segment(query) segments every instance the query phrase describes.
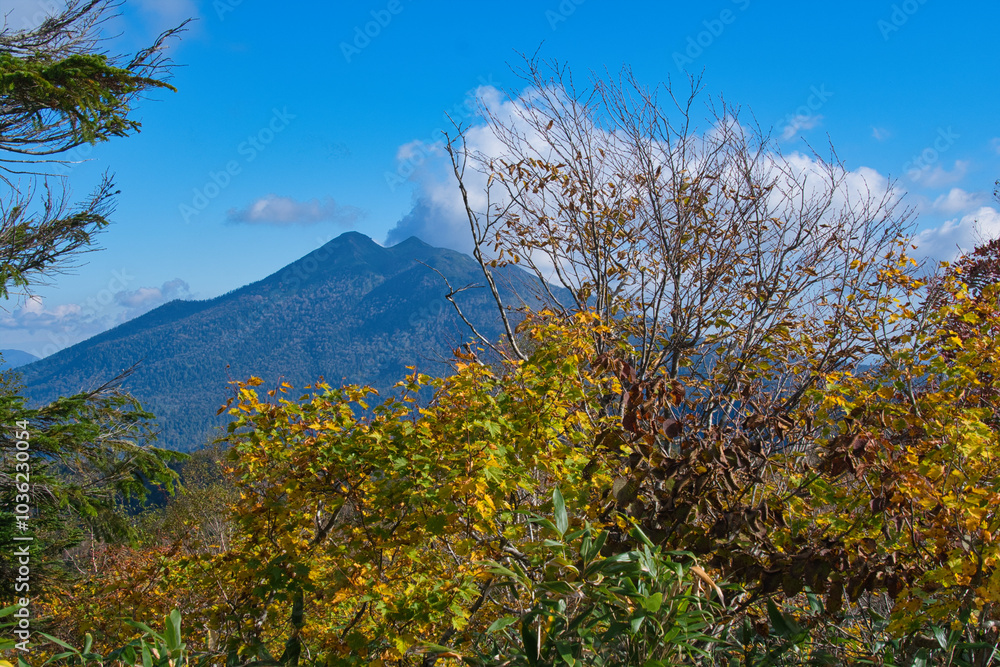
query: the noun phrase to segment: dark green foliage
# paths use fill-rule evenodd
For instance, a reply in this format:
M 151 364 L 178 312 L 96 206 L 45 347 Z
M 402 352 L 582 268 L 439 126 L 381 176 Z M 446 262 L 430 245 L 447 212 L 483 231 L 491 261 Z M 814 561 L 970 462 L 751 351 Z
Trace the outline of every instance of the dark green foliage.
M 527 549 L 525 557 L 512 558 L 504 565 L 493 565 L 496 589 L 508 588 L 514 600 L 510 604 L 526 608 L 519 616 L 506 616 L 493 623 L 481 641 L 482 654 L 465 659 L 469 664 L 538 667 L 545 665 L 589 665 L 597 667 L 623 667 L 637 665 L 652 667 L 679 664 L 713 664 L 710 653 L 719 639 L 710 635 L 723 611 L 718 599 L 702 592 L 707 586 L 695 574 L 696 561 L 691 553 L 664 553 L 637 528 L 633 532 L 638 548 L 624 553 L 605 554 L 607 533 L 585 523 L 582 529 L 571 530 L 561 492 L 554 491 L 554 522 L 537 516 L 531 520 L 542 527 L 545 539 Z
M 203 654 L 193 654 L 183 640 L 181 613 L 175 608 L 163 619 L 163 631 L 159 632 L 140 622 L 126 621 L 129 625 L 141 632 L 141 636 L 103 655 L 97 653 L 93 650 L 94 638 L 90 633 L 85 634 L 82 649 L 45 633 L 37 633 L 56 646 L 58 651 L 45 663 L 76 665 L 142 665 L 150 667 L 188 667 L 215 664 L 211 661 L 218 656 Z M 18 607 L 0 608 L 0 620 L 13 614 Z M 14 647 L 14 642 L 0 640 L 0 649 L 9 650 Z M 28 663 L 18 656 L 18 667 L 28 667 Z
M 0 391 L 0 565 L 3 599 L 9 599 L 13 584 L 12 570 L 15 535 L 32 535 L 32 571 L 39 585 L 57 569 L 60 554 L 87 535 L 106 540 L 132 540 L 137 536 L 126 506 L 129 501 L 145 498 L 150 485 L 161 485 L 171 493 L 176 477 L 168 463 L 182 459 L 180 454 L 152 447 L 151 415 L 143 410 L 136 400 L 121 392 L 115 384 L 107 384 L 92 391 L 59 398 L 39 408 L 28 408 L 19 393 L 12 373 L 6 373 Z M 28 464 L 19 471 L 28 476 L 31 513 L 26 531 L 19 528 L 12 511 L 18 483 L 26 480 L 16 476 L 18 462 Z M 17 441 L 28 442 L 27 461 L 17 460 Z
M 139 75 L 130 69 L 113 66 L 105 54 L 74 54 L 60 58 L 44 52 L 19 57 L 0 51 L 0 94 L 5 100 L 4 124 L 14 126 L 32 124 L 34 131 L 31 141 L 37 142 L 37 132 L 60 121 L 68 127 L 69 136 L 73 141 L 94 143 L 106 140 L 113 136 L 125 136 L 140 129 L 140 123 L 129 116 L 130 100 L 135 93 L 150 88 L 174 88 L 165 82 Z M 20 146 L 25 142 L 8 137 L 7 142 Z M 46 120 L 46 113 L 62 118 Z

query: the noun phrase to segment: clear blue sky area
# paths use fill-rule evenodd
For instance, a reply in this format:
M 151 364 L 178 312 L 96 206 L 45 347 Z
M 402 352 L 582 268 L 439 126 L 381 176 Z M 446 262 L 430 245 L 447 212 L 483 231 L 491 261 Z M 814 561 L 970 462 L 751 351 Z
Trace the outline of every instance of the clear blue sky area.
M 918 213 L 925 253 L 946 259 L 967 242 L 976 223 L 987 233 L 1000 233 L 993 183 L 1000 175 L 996 33 L 1000 23 L 1000 4 L 993 2 L 944 3 L 939 0 L 812 2 L 725 0 L 692 3 L 589 0 L 514 1 L 489 3 L 382 0 L 276 3 L 253 0 L 128 0 L 111 29 L 118 34 L 107 47 L 122 52 L 143 47 L 160 31 L 190 17 L 197 19 L 171 49 L 178 93 L 160 93 L 140 106 L 142 133 L 70 157 L 84 161 L 67 170 L 74 195 L 83 197 L 105 169 L 114 173 L 121 192 L 112 226 L 99 238 L 103 250 L 86 255 L 82 266 L 34 291 L 37 299 L 8 301 L 0 312 L 0 346 L 46 355 L 173 298 L 209 298 L 261 278 L 351 228 L 382 242 L 436 178 L 433 158 L 399 160 L 400 148 L 415 141 L 433 142 L 448 125 L 445 113 L 471 123 L 468 101 L 482 85 L 518 92 L 523 84 L 510 69 L 525 52 L 565 61 L 578 77 L 630 65 L 643 83 L 684 82 L 687 73 L 704 73 L 705 91 L 737 104 L 773 132 L 785 153 L 831 143 L 848 167 L 895 178 Z M 56 0 L 0 0 L 10 30 L 29 25 Z

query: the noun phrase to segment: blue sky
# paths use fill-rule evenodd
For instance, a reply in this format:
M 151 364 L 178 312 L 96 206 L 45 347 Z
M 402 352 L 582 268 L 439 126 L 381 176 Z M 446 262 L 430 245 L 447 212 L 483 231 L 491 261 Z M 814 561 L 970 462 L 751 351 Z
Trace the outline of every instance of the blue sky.
M 190 17 L 198 19 L 171 50 L 178 93 L 161 93 L 141 105 L 142 134 L 68 156 L 79 163 L 64 171 L 75 195 L 82 198 L 105 169 L 114 173 L 121 192 L 111 228 L 99 237 L 102 250 L 82 257 L 83 265 L 32 292 L 35 298 L 9 300 L 0 312 L 0 348 L 19 348 L 43 357 L 173 298 L 210 298 L 265 276 L 350 228 L 383 242 L 423 197 L 452 187 L 433 152 L 413 151 L 434 142 L 448 126 L 445 114 L 473 123 L 470 101 L 487 86 L 517 92 L 522 84 L 509 67 L 531 52 L 566 62 L 578 78 L 628 65 L 644 83 L 684 82 L 687 72 L 703 73 L 706 94 L 721 95 L 770 128 L 785 153 L 831 143 L 848 168 L 894 178 L 917 213 L 923 253 L 944 259 L 971 241 L 975 221 L 987 233 L 1000 234 L 1000 206 L 991 194 L 1000 173 L 1000 123 L 995 34 L 1000 23 L 1000 5 L 983 1 L 948 4 L 935 0 L 804 3 L 720 0 L 697 3 L 561 0 L 472 3 L 390 0 L 275 4 L 254 0 L 128 0 L 110 30 L 117 34 L 108 47 L 119 52 L 141 48 L 160 31 Z M 29 25 L 56 0 L 1 0 L 11 28 Z M 464 248 L 459 228 L 444 221 L 421 221 L 428 242 Z

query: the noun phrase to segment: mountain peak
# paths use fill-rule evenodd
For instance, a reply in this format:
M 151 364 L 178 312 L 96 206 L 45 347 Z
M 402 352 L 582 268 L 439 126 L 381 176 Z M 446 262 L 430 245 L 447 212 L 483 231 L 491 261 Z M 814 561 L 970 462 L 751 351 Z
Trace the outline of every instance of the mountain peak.
M 481 269 L 472 258 L 431 246 L 413 237 L 387 249 L 365 235 L 351 230 L 265 278 L 210 300 L 194 302 L 173 301 L 127 323 L 24 367 L 24 382 L 31 400 L 41 402 L 98 385 L 122 369 L 141 362 L 124 386 L 159 418 L 160 446 L 183 450 L 198 448 L 225 419 L 215 417 L 218 406 L 227 401 L 230 380 L 253 376 L 302 387 L 324 377 L 339 382 L 366 384 L 388 393 L 415 363 L 430 374 L 448 373 L 450 352 L 470 337 L 467 325 L 457 317 L 444 295 L 449 291 L 442 276 L 456 286 L 481 282 Z M 490 340 L 503 333 L 492 297 L 483 290 L 468 290 L 457 298 L 469 320 Z
M 318 261 L 324 264 L 344 264 L 353 265 L 358 263 L 365 264 L 372 262 L 378 263 L 383 260 L 386 250 L 367 235 L 356 231 L 348 231 L 338 236 L 291 265 L 292 266 L 303 262 Z
M 392 250 L 402 250 L 431 248 L 432 246 L 415 236 L 410 236 L 410 237 L 390 247 Z
M 348 230 L 337 237 L 333 240 L 355 240 L 372 243 L 375 242 L 368 236 L 355 230 Z
M 332 248 L 339 247 L 348 246 L 360 249 L 381 248 L 372 238 L 360 232 L 351 230 L 343 233 L 330 241 L 326 245 Z

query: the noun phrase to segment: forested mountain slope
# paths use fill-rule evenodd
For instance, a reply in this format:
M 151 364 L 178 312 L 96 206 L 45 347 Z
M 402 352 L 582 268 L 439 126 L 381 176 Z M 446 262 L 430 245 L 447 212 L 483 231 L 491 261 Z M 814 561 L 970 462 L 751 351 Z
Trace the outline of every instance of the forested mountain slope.
M 330 384 L 364 383 L 385 391 L 405 375 L 407 366 L 416 364 L 420 372 L 443 373 L 452 350 L 471 336 L 444 296 L 448 290 L 438 270 L 456 287 L 484 282 L 475 260 L 452 250 L 431 247 L 414 237 L 386 249 L 360 233 L 348 232 L 264 279 L 208 301 L 172 301 L 140 317 L 21 369 L 29 397 L 40 402 L 101 384 L 127 368 L 138 364 L 124 385 L 160 418 L 162 446 L 187 451 L 201 446 L 224 418 L 214 415 L 230 394 L 229 381 L 257 375 L 270 384 L 284 380 L 299 388 L 323 376 Z M 487 289 L 474 289 L 457 296 L 472 321 L 492 340 L 501 332 L 495 305 Z M 525 273 L 513 268 L 503 273 L 508 281 L 528 281 Z

